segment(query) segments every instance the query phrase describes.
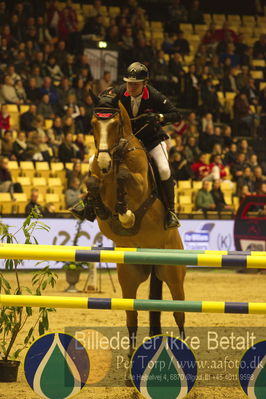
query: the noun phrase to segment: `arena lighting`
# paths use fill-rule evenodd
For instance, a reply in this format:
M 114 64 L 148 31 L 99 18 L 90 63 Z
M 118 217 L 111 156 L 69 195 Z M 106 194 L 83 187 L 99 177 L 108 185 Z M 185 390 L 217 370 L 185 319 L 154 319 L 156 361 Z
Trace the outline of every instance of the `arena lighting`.
M 98 43 L 98 47 L 101 48 L 107 48 L 107 42 L 103 41 L 99 41 Z

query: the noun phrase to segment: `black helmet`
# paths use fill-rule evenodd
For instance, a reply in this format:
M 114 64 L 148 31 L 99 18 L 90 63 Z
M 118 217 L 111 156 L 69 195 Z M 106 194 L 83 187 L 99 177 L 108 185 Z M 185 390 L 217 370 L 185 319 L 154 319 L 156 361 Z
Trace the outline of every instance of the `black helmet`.
M 148 79 L 149 77 L 149 72 L 147 67 L 143 64 L 139 62 L 135 62 L 131 64 L 130 64 L 128 68 L 127 69 L 126 76 L 122 79 L 126 82 L 141 82 Z

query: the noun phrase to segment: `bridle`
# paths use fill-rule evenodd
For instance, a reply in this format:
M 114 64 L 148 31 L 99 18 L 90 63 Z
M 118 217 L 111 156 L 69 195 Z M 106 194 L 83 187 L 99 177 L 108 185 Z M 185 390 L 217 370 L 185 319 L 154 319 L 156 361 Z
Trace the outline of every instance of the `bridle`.
M 100 153 L 107 153 L 111 158 L 117 161 L 121 161 L 123 157 L 126 152 L 132 151 L 136 149 L 144 149 L 135 147 L 131 148 L 128 148 L 128 145 L 135 135 L 131 131 L 125 138 L 122 134 L 123 125 L 121 117 L 121 112 L 119 108 L 96 107 L 94 110 L 94 115 L 98 121 L 105 120 L 109 120 L 114 118 L 119 113 L 119 123 L 118 127 L 119 131 L 119 140 L 111 148 L 103 149 L 96 148 L 97 151 L 95 156 L 97 160 Z

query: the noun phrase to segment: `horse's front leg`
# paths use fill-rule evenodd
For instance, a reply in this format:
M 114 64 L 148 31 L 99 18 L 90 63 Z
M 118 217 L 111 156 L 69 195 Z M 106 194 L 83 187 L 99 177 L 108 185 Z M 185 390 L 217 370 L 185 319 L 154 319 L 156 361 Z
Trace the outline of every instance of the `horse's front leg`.
M 106 207 L 102 201 L 100 194 L 100 179 L 95 176 L 90 176 L 88 179 L 87 183 L 87 187 L 90 194 L 90 198 L 92 199 L 93 204 L 96 215 L 102 220 L 106 220 L 107 218 L 111 216 L 111 214 L 107 207 Z
M 120 167 L 119 171 L 117 175 L 117 199 L 115 207 L 115 209 L 118 214 L 119 219 L 123 227 L 128 228 L 130 228 L 134 225 L 135 221 L 135 216 L 133 212 L 129 209 L 128 210 L 128 205 L 126 199 L 126 184 L 130 181 L 131 177 L 131 174 L 128 168 L 126 166 L 124 167 Z

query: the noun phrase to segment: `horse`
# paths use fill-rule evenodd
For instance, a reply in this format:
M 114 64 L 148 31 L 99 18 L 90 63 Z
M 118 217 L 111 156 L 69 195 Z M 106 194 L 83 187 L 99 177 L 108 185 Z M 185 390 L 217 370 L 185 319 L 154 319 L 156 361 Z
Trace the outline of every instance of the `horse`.
M 87 184 L 89 194 L 93 204 L 100 230 L 107 237 L 120 247 L 137 247 L 171 249 L 181 249 L 184 248 L 177 228 L 165 230 L 164 224 L 165 208 L 156 191 L 152 174 L 146 151 L 140 141 L 132 131 L 130 119 L 127 112 L 120 102 L 117 108 L 95 108 L 92 120 L 92 124 L 96 150 Z M 123 298 L 135 299 L 139 285 L 151 275 L 149 299 L 162 299 L 162 282 L 166 283 L 171 293 L 173 300 L 184 300 L 184 290 L 185 266 L 159 265 L 119 264 L 117 264 L 118 279 L 121 287 Z M 130 348 L 129 352 L 132 354 L 135 344 L 138 324 L 136 311 L 126 311 L 126 319 L 129 336 Z M 150 336 L 161 334 L 160 312 L 150 312 Z M 183 312 L 174 312 L 174 317 L 181 336 L 185 336 L 184 328 L 185 316 Z

